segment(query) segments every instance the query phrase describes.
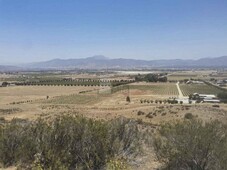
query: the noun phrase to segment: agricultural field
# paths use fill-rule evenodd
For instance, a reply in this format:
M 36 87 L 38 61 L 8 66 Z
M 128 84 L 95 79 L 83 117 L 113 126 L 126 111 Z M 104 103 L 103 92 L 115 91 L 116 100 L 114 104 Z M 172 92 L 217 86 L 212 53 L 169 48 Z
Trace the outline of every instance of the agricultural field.
M 226 79 L 227 77 L 227 71 L 225 70 L 226 71 L 223 70 L 221 71 L 215 72 L 209 75 L 210 77 L 218 80 Z
M 217 71 L 215 70 L 198 70 L 194 71 L 181 71 L 170 73 L 169 72 L 168 79 L 170 81 L 181 81 L 187 79 L 195 79 L 208 80 L 213 77 L 211 75 L 213 74 L 217 74 Z
M 169 81 L 182 81 L 186 79 L 197 79 L 200 77 L 198 75 L 194 75 L 190 74 L 192 75 L 186 74 L 188 75 L 175 74 L 171 74 L 173 75 L 169 75 L 168 78 Z
M 189 95 L 194 93 L 207 94 L 213 94 L 217 95 L 217 94 L 222 92 L 223 91 L 213 86 L 205 84 L 180 84 L 180 88 L 184 96 L 189 96 Z
M 22 118 L 33 118 L 45 114 L 50 116 L 55 114 L 70 113 L 79 113 L 92 118 L 107 119 L 111 119 L 122 115 L 126 117 L 136 119 L 141 118 L 134 113 L 140 110 L 145 110 L 148 112 L 155 107 L 168 105 L 168 103 L 162 102 L 155 103 L 155 100 L 164 101 L 174 97 L 178 97 L 178 91 L 176 83 L 157 83 L 135 82 L 131 82 L 125 81 L 127 84 L 116 86 L 102 86 L 88 85 L 88 83 L 95 83 L 99 80 L 105 81 L 118 82 L 123 79 L 126 80 L 130 80 L 131 76 L 124 76 L 112 73 L 107 75 L 102 74 L 94 76 L 93 74 L 66 74 L 68 75 L 57 74 L 51 79 L 47 78 L 53 74 L 44 74 L 44 76 L 41 74 L 27 74 L 25 78 L 38 76 L 40 81 L 44 84 L 42 85 L 34 85 L 1 87 L 0 90 L 0 101 L 1 111 L 0 116 L 3 116 L 9 119 L 13 118 L 14 116 Z M 199 85 L 192 85 L 180 84 L 180 87 L 184 95 L 194 92 L 205 93 L 209 94 L 214 92 L 218 93 L 219 89 L 206 85 L 201 86 Z M 79 81 L 74 81 L 66 80 L 65 82 L 57 80 L 67 76 L 67 78 L 77 77 Z M 80 86 L 77 85 L 73 86 L 64 84 L 75 82 L 79 82 L 80 78 L 81 78 L 81 83 L 86 83 Z M 145 117 L 142 121 L 149 122 L 155 122 L 158 120 Z M 85 77 L 91 76 L 90 79 L 95 81 L 83 81 L 89 79 L 80 77 L 83 75 L 87 75 Z M 57 85 L 55 86 L 51 85 L 51 83 L 57 83 L 62 83 L 61 87 Z M 130 102 L 125 101 L 128 94 L 130 97 Z M 141 103 L 141 100 L 152 101 L 154 102 L 145 102 Z M 45 109 L 48 108 L 57 108 L 56 110 L 52 109 Z M 107 77 L 102 79 L 97 79 L 101 77 Z M 159 118 L 162 120 L 163 116 Z
M 92 86 L 75 86 L 77 87 L 71 86 L 12 86 L 10 87 L 4 87 L 0 88 L 0 104 L 8 104 L 10 103 L 30 100 L 45 99 L 48 95 L 50 98 L 57 96 L 75 94 L 79 94 L 80 92 L 84 92 L 94 90 L 98 90 L 102 88 L 100 87 Z M 105 88 L 106 87 L 101 87 L 103 88 Z
M 49 100 L 45 100 L 44 103 L 49 104 L 58 104 L 56 105 L 63 104 L 69 104 L 86 105 L 90 105 L 102 100 L 102 99 L 101 95 L 93 95 L 89 94 L 91 95 L 85 94 L 73 94 L 71 95 L 67 95 L 55 97 L 54 98 Z
M 145 84 L 137 83 L 139 84 L 133 83 L 135 84 L 129 85 L 130 90 L 131 89 L 136 89 L 144 91 L 148 91 L 150 93 L 148 94 L 157 95 L 161 95 L 172 96 L 176 96 L 178 95 L 178 91 L 175 83 L 143 83 Z
M 227 122 L 227 105 L 223 104 L 218 104 L 218 108 L 214 108 L 212 104 L 171 104 L 166 101 L 174 97 L 178 97 L 178 91 L 176 83 L 158 83 L 132 82 L 124 81 L 128 84 L 124 84 L 116 86 L 107 86 L 91 85 L 91 83 L 98 83 L 98 78 L 94 76 L 91 81 L 81 81 L 82 85 L 68 85 L 66 84 L 74 82 L 69 80 L 63 81 L 58 81 L 62 75 L 57 75 L 52 79 L 48 80 L 48 78 L 40 75 L 41 85 L 34 84 L 17 86 L 0 87 L 0 124 L 1 126 L 1 120 L 8 122 L 13 119 L 16 118 L 22 121 L 41 119 L 51 121 L 63 115 L 68 115 L 73 117 L 77 117 L 81 116 L 87 118 L 104 122 L 115 120 L 121 118 L 127 118 L 138 123 L 139 126 L 150 125 L 152 133 L 157 130 L 161 123 L 177 120 L 185 120 L 185 115 L 191 115 L 191 117 L 201 119 L 205 121 L 216 120 Z M 218 92 L 219 89 L 205 84 L 201 85 L 192 85 L 180 84 L 180 87 L 184 94 L 193 92 L 208 93 Z M 148 151 L 149 155 L 144 159 L 148 163 L 142 165 L 139 169 L 151 169 L 155 167 L 158 167 L 152 151 Z M 115 75 L 115 77 L 112 75 L 106 79 L 102 79 L 104 82 L 110 80 L 117 83 L 124 78 L 124 80 L 130 80 L 131 76 L 125 77 Z M 128 95 L 130 98 L 130 103 L 126 99 Z M 60 84 L 62 85 L 54 85 L 53 83 Z M 142 127 L 141 130 L 145 131 Z M 152 164 L 149 163 L 153 160 Z
M 139 91 L 142 93 L 140 94 L 148 95 L 173 96 L 178 96 L 178 91 L 175 83 L 150 83 L 141 82 L 137 83 L 131 83 L 126 85 L 122 85 L 114 87 L 113 87 L 107 91 L 112 94 L 115 93 L 121 93 L 128 92 L 130 93 L 135 91 Z

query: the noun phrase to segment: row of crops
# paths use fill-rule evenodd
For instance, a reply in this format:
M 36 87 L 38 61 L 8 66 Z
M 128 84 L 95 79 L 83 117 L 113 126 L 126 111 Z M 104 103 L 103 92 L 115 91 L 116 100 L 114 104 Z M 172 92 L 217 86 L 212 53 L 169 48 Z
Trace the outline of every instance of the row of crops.
M 111 88 L 111 92 L 112 94 L 120 91 L 129 90 L 130 88 L 130 86 L 128 85 L 122 85 L 114 87 Z
M 132 82 L 130 81 L 104 81 L 99 80 L 85 81 L 81 81 L 63 80 L 54 80 L 50 81 L 41 81 L 23 82 L 19 82 L 15 83 L 16 85 L 23 86 L 117 86 L 127 84 Z
M 205 94 L 212 94 L 217 95 L 217 94 L 222 92 L 222 90 L 216 87 L 210 85 L 204 84 L 180 84 L 180 88 L 184 96 L 189 96 L 189 95 L 194 93 Z
M 152 92 L 152 94 L 157 95 L 169 95 L 174 96 L 178 95 L 178 91 L 176 85 L 171 83 L 163 83 L 165 84 L 160 84 L 144 85 L 137 85 L 133 86 L 135 85 L 130 86 L 130 88 L 135 89 L 144 90 L 148 90 Z
M 97 102 L 101 100 L 100 96 L 96 95 L 82 95 L 75 94 L 71 95 L 57 97 L 55 98 L 50 100 L 46 100 L 44 103 L 56 104 L 92 104 Z
M 149 91 L 151 91 L 147 93 L 149 94 L 160 95 L 178 96 L 178 91 L 176 86 L 175 84 L 167 83 L 164 83 L 162 84 L 143 85 L 122 85 L 117 87 L 113 87 L 111 90 L 112 93 L 115 93 L 119 91 L 126 90 L 134 89 L 136 90 Z

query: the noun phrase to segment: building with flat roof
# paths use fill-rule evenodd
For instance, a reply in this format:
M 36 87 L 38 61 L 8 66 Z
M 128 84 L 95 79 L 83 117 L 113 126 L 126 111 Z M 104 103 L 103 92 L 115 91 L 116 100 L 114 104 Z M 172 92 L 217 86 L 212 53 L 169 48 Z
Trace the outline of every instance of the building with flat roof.
M 217 95 L 211 94 L 204 94 L 194 93 L 193 96 L 194 100 L 202 102 L 211 103 L 220 103 L 220 100 L 215 96 Z

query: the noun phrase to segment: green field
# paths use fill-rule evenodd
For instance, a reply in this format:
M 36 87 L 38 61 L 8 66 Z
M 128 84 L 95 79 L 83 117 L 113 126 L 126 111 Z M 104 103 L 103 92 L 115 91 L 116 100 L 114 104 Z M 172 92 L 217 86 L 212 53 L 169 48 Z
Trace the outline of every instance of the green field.
M 51 99 L 47 101 L 45 101 L 45 103 L 52 104 L 92 104 L 96 103 L 96 102 L 101 100 L 103 98 L 99 95 L 88 95 L 82 94 L 84 95 L 73 94 L 75 95 L 62 96 L 56 97 L 53 99 Z
M 207 94 L 212 94 L 217 95 L 217 94 L 222 92 L 223 91 L 213 86 L 205 84 L 180 84 L 180 88 L 184 96 L 187 96 L 194 93 Z
M 120 86 L 113 88 L 112 89 L 112 93 L 118 92 L 118 91 L 130 89 L 137 90 L 145 91 L 149 91 L 149 93 L 156 95 L 171 95 L 176 96 L 178 95 L 178 91 L 176 85 L 177 84 L 171 83 L 156 83 L 158 84 L 144 85 L 128 85 Z

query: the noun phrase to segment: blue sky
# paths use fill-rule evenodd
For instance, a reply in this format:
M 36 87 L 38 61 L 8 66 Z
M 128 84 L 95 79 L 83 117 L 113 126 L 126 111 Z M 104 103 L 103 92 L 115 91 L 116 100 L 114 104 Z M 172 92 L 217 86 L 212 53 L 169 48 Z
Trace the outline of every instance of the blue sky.
M 89 57 L 95 55 L 104 55 L 110 58 L 124 58 L 145 59 L 149 60 L 156 59 L 170 59 L 175 58 L 188 59 L 190 58 L 194 59 L 206 57 L 214 57 L 227 55 L 227 0 L 0 0 L 0 63 L 19 63 L 48 60 L 55 58 L 80 58 Z

